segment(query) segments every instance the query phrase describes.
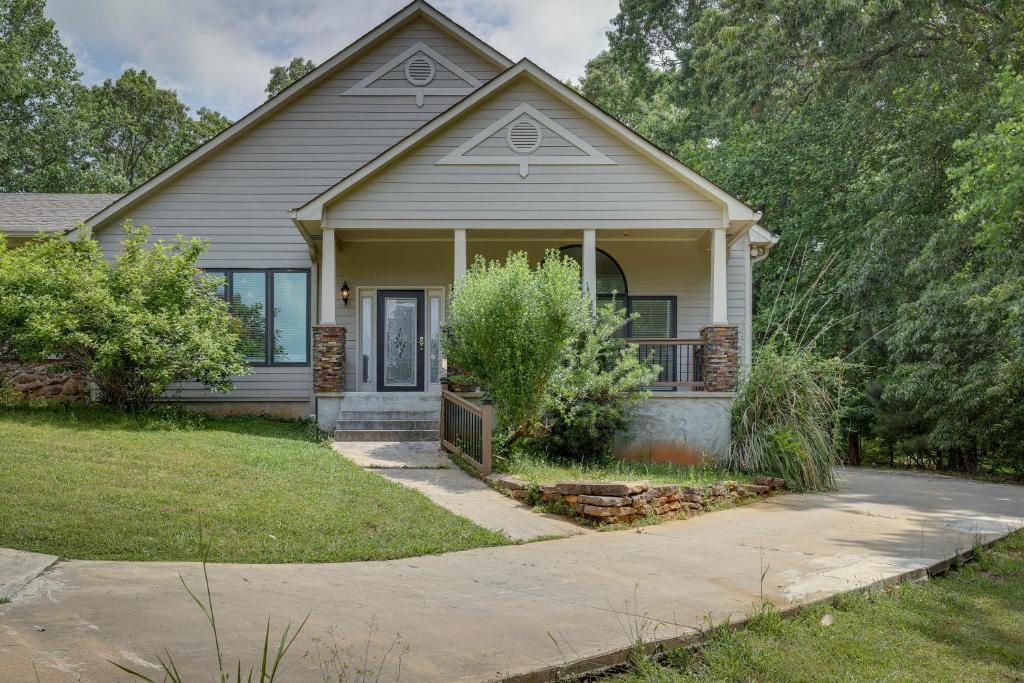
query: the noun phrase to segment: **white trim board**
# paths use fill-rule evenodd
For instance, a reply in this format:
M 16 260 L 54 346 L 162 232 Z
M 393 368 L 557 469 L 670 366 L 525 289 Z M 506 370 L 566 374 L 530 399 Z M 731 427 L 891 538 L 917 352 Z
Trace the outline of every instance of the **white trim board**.
M 526 178 L 529 172 L 529 165 L 617 165 L 617 163 L 570 131 L 527 103 L 523 103 L 485 128 L 454 150 L 436 162 L 435 165 L 518 165 L 520 177 Z M 518 154 L 511 150 L 506 155 L 494 156 L 465 156 L 473 149 L 490 137 L 516 120 L 527 117 L 549 129 L 583 152 L 586 156 L 533 156 L 533 154 Z
M 414 95 L 417 107 L 423 107 L 425 95 L 467 95 L 482 85 L 482 82 L 420 40 L 408 48 L 344 92 L 341 96 L 356 95 Z M 372 84 L 418 53 L 423 53 L 466 83 L 467 87 L 439 87 L 428 84 L 424 86 L 417 86 L 410 83 L 408 86 L 371 88 Z

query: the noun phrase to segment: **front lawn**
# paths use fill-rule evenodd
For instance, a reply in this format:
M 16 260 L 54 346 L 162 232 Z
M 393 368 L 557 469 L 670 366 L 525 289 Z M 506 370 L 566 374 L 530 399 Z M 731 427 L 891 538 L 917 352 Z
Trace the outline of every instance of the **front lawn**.
M 550 485 L 560 482 L 585 480 L 608 481 L 648 481 L 653 484 L 676 484 L 682 486 L 704 486 L 726 480 L 741 481 L 752 481 L 753 477 L 722 470 L 709 465 L 685 466 L 668 463 L 650 463 L 613 460 L 603 463 L 585 465 L 550 462 L 538 455 L 520 451 L 513 454 L 503 466 L 504 471 L 537 485 Z
M 211 562 L 313 562 L 390 559 L 509 543 L 507 537 L 484 529 L 433 504 L 425 496 L 357 467 L 314 438 L 309 424 L 260 418 L 211 418 L 167 413 L 129 418 L 100 408 L 0 407 L 0 546 L 40 552 L 68 558 L 138 560 L 201 560 L 204 540 L 209 543 Z
M 789 621 L 771 611 L 756 617 L 743 630 L 717 629 L 697 650 L 675 650 L 662 665 L 643 660 L 629 672 L 603 679 L 607 683 L 681 683 L 689 681 L 919 681 L 926 683 L 973 681 L 1021 681 L 1024 659 L 1024 533 L 1017 533 L 957 571 L 926 583 L 904 584 L 873 595 L 841 596 L 832 603 L 813 606 Z M 831 615 L 833 625 L 823 625 L 824 616 Z

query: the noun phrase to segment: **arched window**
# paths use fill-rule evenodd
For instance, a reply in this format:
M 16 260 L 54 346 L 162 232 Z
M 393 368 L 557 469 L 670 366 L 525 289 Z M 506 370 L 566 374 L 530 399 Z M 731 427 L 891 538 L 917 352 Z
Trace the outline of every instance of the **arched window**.
M 612 257 L 601 249 L 596 249 L 596 275 L 597 295 L 599 299 L 611 299 L 613 294 L 618 301 L 626 302 L 628 295 L 628 289 L 626 279 L 620 266 Z M 582 266 L 582 245 L 572 245 L 561 248 L 562 253 L 575 259 Z

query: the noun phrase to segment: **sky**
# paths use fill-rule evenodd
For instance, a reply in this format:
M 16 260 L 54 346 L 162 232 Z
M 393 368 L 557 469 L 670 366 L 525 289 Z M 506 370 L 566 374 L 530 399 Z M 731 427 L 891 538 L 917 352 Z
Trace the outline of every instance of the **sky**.
M 208 105 L 235 121 L 264 100 L 270 67 L 287 63 L 293 56 L 304 56 L 319 64 L 407 4 L 405 0 L 48 0 L 46 13 L 55 23 L 64 43 L 74 52 L 87 85 L 116 77 L 126 68 L 143 68 L 155 76 L 160 87 L 174 89 L 192 110 Z M 579 78 L 587 61 L 607 46 L 605 34 L 617 10 L 618 0 L 433 0 L 433 5 L 514 61 L 526 56 L 562 80 Z

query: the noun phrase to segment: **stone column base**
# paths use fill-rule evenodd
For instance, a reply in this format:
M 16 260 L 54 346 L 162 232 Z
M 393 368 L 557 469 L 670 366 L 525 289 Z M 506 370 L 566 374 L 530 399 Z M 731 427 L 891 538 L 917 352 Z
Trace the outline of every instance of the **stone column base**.
M 314 393 L 339 393 L 343 391 L 346 362 L 345 353 L 346 327 L 338 325 L 314 325 L 313 330 L 313 385 Z
M 735 391 L 738 385 L 739 367 L 739 326 L 735 324 L 716 324 L 704 326 L 701 330 L 701 338 L 704 342 L 703 359 L 704 391 Z

